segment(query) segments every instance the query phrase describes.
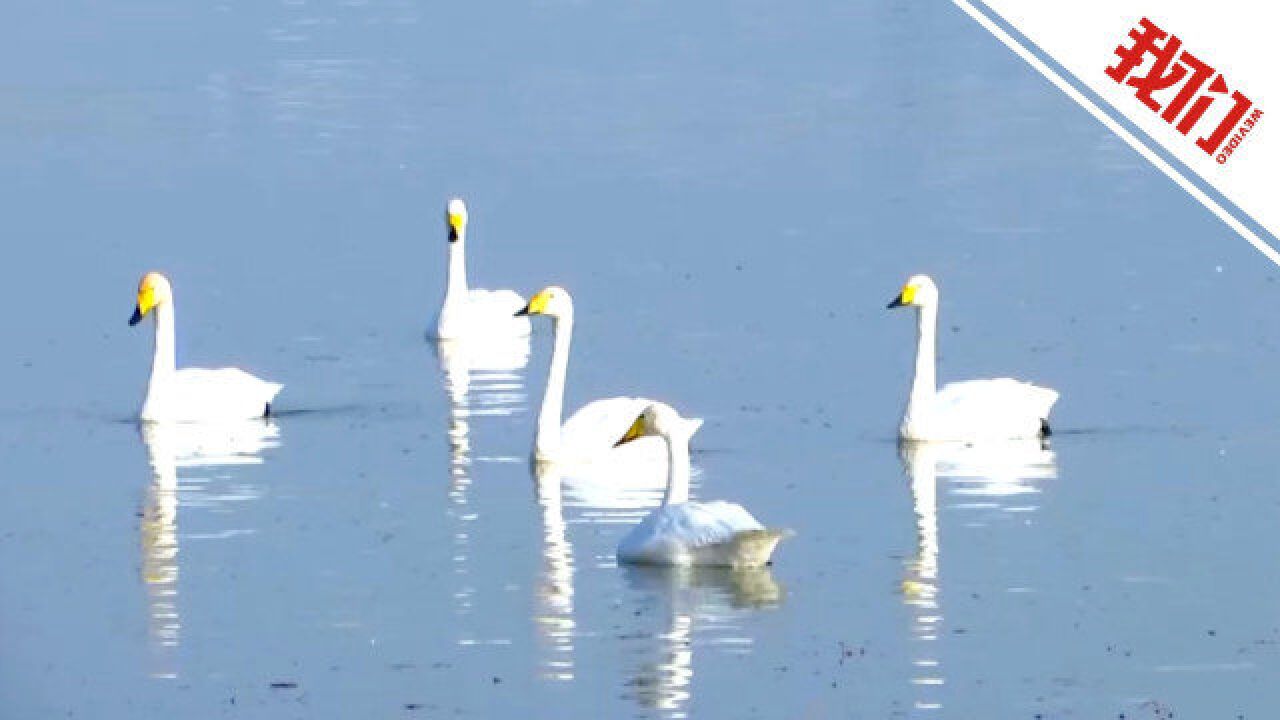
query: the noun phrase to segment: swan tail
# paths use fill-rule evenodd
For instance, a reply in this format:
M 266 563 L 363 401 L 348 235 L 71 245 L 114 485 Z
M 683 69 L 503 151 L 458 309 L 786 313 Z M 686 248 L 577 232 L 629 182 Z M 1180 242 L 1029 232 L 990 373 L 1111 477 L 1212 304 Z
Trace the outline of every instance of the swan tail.
M 738 532 L 722 546 L 726 560 L 723 564 L 736 568 L 761 567 L 770 564 L 772 555 L 780 541 L 795 534 L 791 531 L 786 529 L 761 528 Z
M 268 382 L 264 382 L 266 398 L 264 402 L 264 408 L 263 417 L 268 417 L 272 415 L 273 405 L 277 396 L 285 386 L 280 383 Z
M 1054 433 L 1048 419 L 1054 405 L 1059 397 L 1059 393 L 1055 390 L 1038 386 L 1031 386 L 1036 393 L 1035 398 L 1038 404 L 1037 418 L 1039 422 L 1039 430 L 1038 434 L 1040 438 L 1048 438 Z
M 1059 397 L 1059 393 L 1055 390 L 1038 386 L 1032 385 L 1029 387 L 1033 390 L 1035 401 L 1041 409 L 1041 418 L 1047 418 Z

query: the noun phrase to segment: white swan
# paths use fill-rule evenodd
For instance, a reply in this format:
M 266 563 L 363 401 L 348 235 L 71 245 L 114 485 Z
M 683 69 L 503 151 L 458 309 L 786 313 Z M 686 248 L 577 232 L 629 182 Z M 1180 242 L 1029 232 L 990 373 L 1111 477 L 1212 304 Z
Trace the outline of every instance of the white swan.
M 544 315 L 554 319 L 554 343 L 546 387 L 538 417 L 535 441 L 535 461 L 541 463 L 571 464 L 592 462 L 607 456 L 612 463 L 625 467 L 665 461 L 666 452 L 657 438 L 649 438 L 628 448 L 615 450 L 618 438 L 624 434 L 634 421 L 653 401 L 645 398 L 631 397 L 614 397 L 594 401 L 580 408 L 562 425 L 561 421 L 569 355 L 574 323 L 574 309 L 571 295 L 562 287 L 552 286 L 537 292 L 517 315 Z M 688 419 L 690 436 L 702 425 L 702 419 Z M 654 473 L 640 473 L 651 478 Z
M 174 303 L 170 282 L 158 272 L 148 272 L 141 280 L 137 295 L 137 304 L 128 324 L 136 325 L 148 314 L 154 312 L 155 322 L 153 361 L 146 394 L 140 413 L 140 420 L 190 422 L 242 419 L 269 416 L 272 401 L 283 385 L 262 380 L 238 368 L 205 369 L 197 368 L 176 369 Z
M 448 230 L 449 253 L 445 296 L 435 325 L 433 337 L 440 340 L 494 336 L 526 336 L 530 334 L 530 324 L 527 318 L 515 317 L 514 313 L 524 305 L 524 299 L 511 289 L 497 290 L 468 289 L 465 250 L 468 215 L 465 203 L 459 198 L 453 198 L 448 203 L 446 211 Z
M 739 568 L 765 566 L 779 541 L 791 533 L 786 530 L 765 528 L 741 505 L 722 501 L 704 502 L 689 502 L 689 446 L 691 423 L 666 404 L 653 402 L 637 419 L 617 444 L 623 444 L 641 437 L 660 436 L 665 443 L 669 453 L 667 488 L 661 506 L 653 511 L 621 540 L 617 549 L 618 561 L 628 563 L 670 565 L 721 566 Z
M 940 389 L 936 389 L 936 331 L 939 293 L 933 281 L 924 274 L 911 277 L 889 307 L 915 306 L 918 310 L 918 339 L 913 382 L 900 427 L 900 437 L 910 440 L 947 441 L 1030 438 L 1049 434 L 1048 416 L 1059 395 L 1054 390 L 1007 378 L 975 380 L 948 384 Z

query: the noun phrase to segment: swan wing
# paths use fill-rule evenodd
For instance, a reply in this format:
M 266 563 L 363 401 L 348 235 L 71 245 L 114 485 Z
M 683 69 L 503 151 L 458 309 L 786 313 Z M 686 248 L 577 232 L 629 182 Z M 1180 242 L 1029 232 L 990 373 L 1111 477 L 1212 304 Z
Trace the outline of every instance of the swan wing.
M 435 323 L 435 329 L 432 335 L 437 339 L 456 339 L 482 337 L 498 335 L 509 336 L 528 336 L 532 327 L 527 317 L 514 314 L 525 306 L 525 300 L 515 291 L 507 289 L 498 290 L 470 289 L 464 297 L 447 299 Z
M 494 290 L 472 289 L 468 293 L 468 302 L 478 311 L 499 313 L 506 312 L 508 317 L 513 317 L 514 313 L 525 307 L 526 301 L 522 296 L 513 290 L 507 289 Z
M 468 301 L 471 329 L 482 333 L 527 336 L 531 331 L 529 317 L 514 315 L 526 305 L 525 299 L 513 290 L 507 289 L 495 290 L 473 289 L 468 292 Z
M 959 436 L 1026 437 L 1037 436 L 1059 396 L 1058 391 L 1009 378 L 964 381 L 947 384 L 938 391 L 933 408 L 934 417 L 940 422 L 953 426 Z
M 739 532 L 764 528 L 741 504 L 722 501 L 705 502 L 689 502 L 667 507 L 670 512 L 662 513 L 662 530 L 688 545 L 706 545 L 727 541 Z
M 563 422 L 561 430 L 561 443 L 563 447 L 576 453 L 610 450 L 626 433 L 636 419 L 653 401 L 645 398 L 633 397 L 613 397 L 593 401 L 580 408 Z
M 619 543 L 617 555 L 624 562 L 659 564 L 749 566 L 765 564 L 776 545 L 787 533 L 783 531 L 764 528 L 742 505 L 721 501 L 693 502 L 663 506 L 652 512 Z
M 614 397 L 593 401 L 580 408 L 561 425 L 561 441 L 566 448 L 583 449 L 611 449 L 623 437 L 639 415 L 655 401 L 640 397 Z M 692 426 L 691 434 L 701 427 L 704 421 L 700 418 L 685 418 Z M 643 438 L 627 445 L 639 445 L 650 438 Z M 653 437 L 656 445 L 663 444 Z M 621 446 L 618 450 L 625 450 L 627 446 Z
M 597 484 L 614 488 L 626 487 L 639 491 L 645 498 L 643 505 L 652 506 L 665 487 L 668 452 L 665 441 L 657 436 L 642 437 L 620 446 L 615 446 L 639 416 L 653 401 L 645 398 L 617 397 L 594 401 L 579 409 L 562 425 L 560 464 L 567 484 Z M 690 426 L 690 437 L 702 426 L 703 420 L 699 418 L 683 418 Z
M 165 419 L 186 420 L 230 419 L 260 417 L 265 414 L 268 405 L 282 388 L 282 384 L 266 381 L 238 368 L 184 368 L 175 372 L 171 384 L 163 389 L 163 401 L 167 411 Z

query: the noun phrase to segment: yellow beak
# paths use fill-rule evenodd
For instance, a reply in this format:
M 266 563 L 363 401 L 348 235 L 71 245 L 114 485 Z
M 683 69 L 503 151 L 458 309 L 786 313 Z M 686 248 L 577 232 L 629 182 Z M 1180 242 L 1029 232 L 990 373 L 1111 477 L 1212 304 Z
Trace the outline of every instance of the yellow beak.
M 540 291 L 531 298 L 526 306 L 514 314 L 518 316 L 543 314 L 549 301 L 549 294 L 544 291 Z
M 130 326 L 138 324 L 156 305 L 154 289 L 149 286 L 139 292 L 134 312 L 129 321 Z
M 906 285 L 895 299 L 888 304 L 887 308 L 894 308 L 912 305 L 917 288 L 913 285 Z
M 635 420 L 626 433 L 614 446 L 615 448 L 644 436 L 646 432 L 645 416 L 642 414 Z
M 462 215 L 454 213 L 447 213 L 447 220 L 449 227 L 449 242 L 456 242 L 462 233 L 465 222 Z

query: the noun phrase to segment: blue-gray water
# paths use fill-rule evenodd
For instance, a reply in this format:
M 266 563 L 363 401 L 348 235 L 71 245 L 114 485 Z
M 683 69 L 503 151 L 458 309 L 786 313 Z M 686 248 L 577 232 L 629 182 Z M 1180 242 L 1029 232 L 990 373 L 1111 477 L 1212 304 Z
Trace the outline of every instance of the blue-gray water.
M 1272 531 L 1280 499 L 1272 452 L 1280 435 L 1275 272 L 1244 243 L 949 3 L 700 4 L 535 2 L 481 7 L 381 0 L 193 3 L 17 3 L 0 12 L 0 182 L 7 349 L 0 361 L 0 711 L 6 717 L 636 717 L 1263 718 L 1280 702 L 1280 592 Z M 694 441 L 700 497 L 738 500 L 766 522 L 796 529 L 766 575 L 626 571 L 611 558 L 628 519 L 537 486 L 526 464 L 551 338 L 540 324 L 526 369 L 450 374 L 422 334 L 443 290 L 443 201 L 454 192 L 470 201 L 472 283 L 530 292 L 553 281 L 573 290 L 579 311 L 567 405 L 626 392 L 657 396 L 709 421 Z M 892 437 L 908 379 L 913 330 L 907 313 L 883 310 L 905 277 L 929 271 L 942 287 L 942 380 L 1011 373 L 1060 389 L 1051 471 L 1039 479 L 937 477 L 935 513 L 919 476 L 910 483 Z M 180 362 L 239 365 L 286 384 L 279 417 L 191 460 L 189 437 L 145 437 L 132 422 L 145 383 L 149 332 L 125 326 L 140 273 L 163 268 L 176 285 Z

